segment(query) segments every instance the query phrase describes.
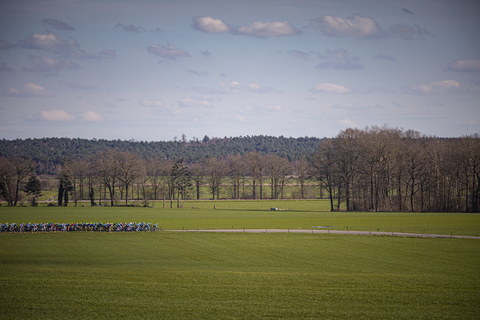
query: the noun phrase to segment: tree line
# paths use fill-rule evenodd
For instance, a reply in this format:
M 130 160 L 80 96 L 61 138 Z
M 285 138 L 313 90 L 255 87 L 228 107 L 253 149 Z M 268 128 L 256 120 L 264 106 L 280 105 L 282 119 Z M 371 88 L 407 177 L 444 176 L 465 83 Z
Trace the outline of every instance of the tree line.
M 467 136 L 461 138 L 443 139 L 423 135 L 417 131 L 387 128 L 375 126 L 364 130 L 350 129 L 342 131 L 333 139 L 324 142 L 312 156 L 310 163 L 315 169 L 317 177 L 325 183 L 332 210 L 343 206 L 346 211 L 388 211 L 469 212 L 479 212 L 480 150 L 480 139 L 478 134 Z
M 107 200 L 112 206 L 121 203 L 128 205 L 130 199 L 157 200 L 170 201 L 170 207 L 175 201 L 178 208 L 181 199 L 200 199 L 206 188 L 210 199 L 282 199 L 287 197 L 286 186 L 293 181 L 298 198 L 311 198 L 313 194 L 305 192 L 310 185 L 317 185 L 320 191 L 313 197 L 329 199 L 331 210 L 364 211 L 437 211 L 479 212 L 480 150 L 480 139 L 478 134 L 458 138 L 442 139 L 423 135 L 417 131 L 375 126 L 364 129 L 345 129 L 332 139 L 324 139 L 315 151 L 302 158 L 292 159 L 274 154 L 263 154 L 257 151 L 213 157 L 188 162 L 183 158 L 173 160 L 159 155 L 146 159 L 137 153 L 108 149 L 80 159 L 64 158 L 59 174 L 58 205 L 65 205 L 71 200 L 89 200 L 93 206 L 100 200 Z M 19 194 L 29 175 L 33 179 L 34 162 L 30 160 L 0 157 L 0 185 L 2 197 L 11 205 L 17 205 Z
M 231 154 L 238 154 L 243 155 L 255 151 L 263 155 L 273 154 L 293 160 L 304 158 L 314 152 L 323 140 L 312 137 L 293 138 L 265 136 L 228 137 L 220 138 L 204 136 L 201 140 L 194 137 L 189 141 L 184 133 L 180 139 L 174 137 L 173 141 L 134 141 L 95 139 L 90 140 L 86 139 L 54 138 L 32 139 L 0 140 L 0 156 L 10 158 L 18 158 L 31 159 L 36 163 L 36 174 L 57 174 L 62 165 L 64 158 L 73 159 L 83 159 L 92 156 L 101 151 L 112 150 L 136 154 L 143 159 L 150 159 L 156 157 L 171 160 L 183 158 L 186 163 L 191 163 L 213 157 L 218 158 L 223 158 Z

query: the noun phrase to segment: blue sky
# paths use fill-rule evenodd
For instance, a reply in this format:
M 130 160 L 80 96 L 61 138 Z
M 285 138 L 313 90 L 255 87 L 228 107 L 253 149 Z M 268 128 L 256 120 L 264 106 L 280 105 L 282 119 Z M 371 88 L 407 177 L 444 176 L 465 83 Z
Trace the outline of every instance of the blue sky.
M 315 1 L 311 0 L 199 1 L 74 1 L 5 0 L 0 3 L 0 139 L 59 137 L 157 141 L 170 140 L 185 134 L 188 140 L 195 138 L 256 135 L 333 137 L 342 129 L 375 125 L 413 129 L 429 135 L 448 137 L 480 133 L 480 3 L 476 1 Z

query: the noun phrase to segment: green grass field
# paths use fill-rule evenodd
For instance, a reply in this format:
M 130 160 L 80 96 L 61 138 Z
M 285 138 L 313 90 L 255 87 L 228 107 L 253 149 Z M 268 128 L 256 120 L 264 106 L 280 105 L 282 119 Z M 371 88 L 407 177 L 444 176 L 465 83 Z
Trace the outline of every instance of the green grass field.
M 57 222 L 61 223 L 74 222 L 145 222 L 156 223 L 163 229 L 196 229 L 255 228 L 310 229 L 314 226 L 331 226 L 339 230 L 349 230 L 446 234 L 475 236 L 480 233 L 480 215 L 472 213 L 453 213 L 357 212 L 330 212 L 328 201 L 324 200 L 263 200 L 261 201 L 183 201 L 183 208 L 177 209 L 174 201 L 174 209 L 164 208 L 162 202 L 155 202 L 153 208 L 119 207 L 90 207 L 87 202 L 85 207 L 80 206 L 58 207 L 0 207 L 0 223 Z M 279 208 L 279 211 L 270 211 L 271 207 Z M 165 203 L 169 208 L 170 203 Z
M 198 318 L 219 319 L 254 318 L 421 319 L 477 319 L 480 311 L 480 282 L 479 265 L 480 241 L 463 239 L 437 239 L 306 234 L 228 234 L 160 232 L 152 233 L 89 233 L 0 234 L 0 317 L 4 319 L 23 318 L 166 318 L 175 319 Z
M 319 234 L 188 233 L 167 232 L 110 233 L 78 232 L 66 233 L 0 234 L 0 319 L 50 318 L 86 318 L 248 319 L 255 318 L 308 319 L 478 319 L 480 314 L 480 239 L 447 239 Z M 435 234 L 455 227 L 459 234 L 471 235 L 479 231 L 480 219 L 479 214 L 401 213 L 365 213 L 327 212 L 328 202 L 300 201 L 253 201 L 183 202 L 184 209 L 163 209 L 158 202 L 154 208 L 54 207 L 0 207 L 0 222 L 156 222 L 165 229 L 197 228 L 310 228 L 314 225 L 333 225 L 339 229 L 357 230 L 411 228 L 417 230 L 425 228 Z M 272 206 L 287 210 L 270 211 Z

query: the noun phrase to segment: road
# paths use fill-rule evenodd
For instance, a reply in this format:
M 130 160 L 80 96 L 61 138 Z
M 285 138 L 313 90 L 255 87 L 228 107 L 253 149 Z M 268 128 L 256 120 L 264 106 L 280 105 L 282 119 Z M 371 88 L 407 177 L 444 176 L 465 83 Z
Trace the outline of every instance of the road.
M 349 231 L 341 230 L 309 229 L 190 229 L 188 230 L 165 230 L 163 231 L 186 232 L 213 232 L 236 233 L 304 233 L 327 234 L 359 235 L 366 235 L 389 236 L 412 237 L 435 238 L 455 238 L 476 239 L 480 239 L 480 236 L 462 236 L 450 234 L 451 235 L 427 234 L 414 233 L 392 232 L 366 231 Z

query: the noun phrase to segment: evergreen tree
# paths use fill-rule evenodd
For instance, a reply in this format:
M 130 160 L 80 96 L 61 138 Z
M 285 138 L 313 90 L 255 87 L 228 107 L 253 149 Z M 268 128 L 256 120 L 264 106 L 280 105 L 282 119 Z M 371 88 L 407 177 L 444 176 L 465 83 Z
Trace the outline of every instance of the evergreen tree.
M 177 208 L 181 207 L 180 206 L 180 194 L 184 200 L 189 189 L 192 185 L 190 175 L 187 168 L 183 163 L 183 158 L 182 158 L 176 162 L 172 169 L 172 173 L 173 185 L 174 188 L 177 192 Z
M 41 196 L 41 185 L 39 179 L 35 176 L 31 176 L 26 185 L 24 191 L 29 195 L 32 197 L 32 206 L 36 206 L 37 204 L 36 199 Z

